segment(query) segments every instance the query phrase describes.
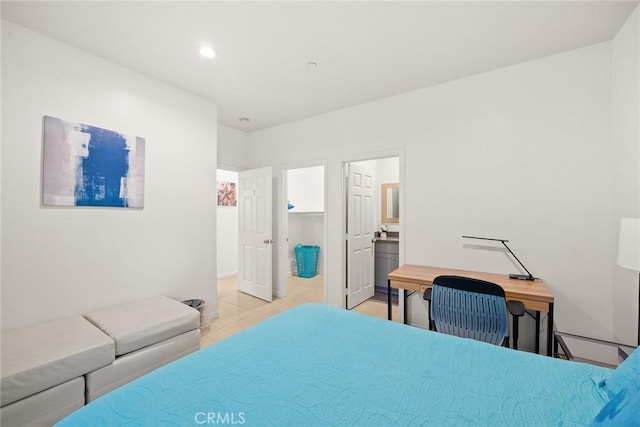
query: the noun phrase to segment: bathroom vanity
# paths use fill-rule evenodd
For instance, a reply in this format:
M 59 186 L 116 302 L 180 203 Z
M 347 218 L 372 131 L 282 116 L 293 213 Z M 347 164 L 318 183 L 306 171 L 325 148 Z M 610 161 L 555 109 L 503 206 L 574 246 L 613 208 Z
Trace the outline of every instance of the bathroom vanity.
M 375 237 L 374 241 L 375 243 L 375 287 L 376 292 L 387 294 L 387 274 L 399 267 L 399 238 L 398 233 L 389 232 L 387 238 L 383 239 L 379 237 Z M 397 294 L 397 288 L 392 291 Z

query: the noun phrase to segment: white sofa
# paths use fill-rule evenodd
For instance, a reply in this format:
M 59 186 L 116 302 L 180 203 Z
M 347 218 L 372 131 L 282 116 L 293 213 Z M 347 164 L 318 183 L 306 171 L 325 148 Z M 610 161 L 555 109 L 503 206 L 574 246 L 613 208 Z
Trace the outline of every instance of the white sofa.
M 158 296 L 140 301 L 94 311 L 81 316 L 60 319 L 2 332 L 0 395 L 0 423 L 3 427 L 32 425 L 37 426 L 49 426 L 85 404 L 129 381 L 200 348 L 200 312 L 178 301 L 162 296 Z

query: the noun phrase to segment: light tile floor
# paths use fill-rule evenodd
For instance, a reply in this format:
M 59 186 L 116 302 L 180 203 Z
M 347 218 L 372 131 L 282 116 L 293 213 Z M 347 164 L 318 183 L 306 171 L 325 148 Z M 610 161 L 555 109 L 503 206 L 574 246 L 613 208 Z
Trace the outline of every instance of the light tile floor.
M 279 313 L 301 304 L 313 302 L 324 303 L 323 277 L 319 274 L 315 277 L 308 279 L 296 277 L 289 277 L 288 285 L 289 291 L 287 298 L 276 298 L 270 303 L 241 292 L 237 288 L 237 276 L 232 276 L 218 280 L 218 305 L 219 317 L 211 322 L 210 327 L 202 329 L 201 346 L 204 347 L 222 340 Z M 387 319 L 387 305 L 377 301 L 368 300 L 353 309 L 353 310 L 361 313 Z M 394 306 L 392 315 L 394 320 L 398 320 L 398 307 Z

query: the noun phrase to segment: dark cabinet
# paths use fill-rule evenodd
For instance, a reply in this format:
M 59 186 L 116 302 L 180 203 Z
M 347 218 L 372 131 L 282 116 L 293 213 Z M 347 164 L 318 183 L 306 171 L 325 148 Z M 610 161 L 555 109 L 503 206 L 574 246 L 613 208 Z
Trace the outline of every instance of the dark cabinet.
M 375 245 L 375 286 L 377 291 L 387 292 L 387 274 L 399 267 L 399 246 L 397 240 L 376 240 Z

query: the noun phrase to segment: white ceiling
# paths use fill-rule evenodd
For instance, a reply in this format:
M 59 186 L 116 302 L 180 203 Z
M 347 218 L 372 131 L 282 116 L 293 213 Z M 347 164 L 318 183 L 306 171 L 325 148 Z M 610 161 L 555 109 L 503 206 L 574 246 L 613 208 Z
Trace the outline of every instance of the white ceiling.
M 260 129 L 506 66 L 612 39 L 638 2 L 634 1 L 612 1 L 456 2 L 210 2 L 61 2 L 1 1 L 3 18 L 142 73 L 214 101 L 218 104 L 220 124 L 248 131 Z M 202 43 L 210 43 L 218 52 L 216 59 L 206 60 L 197 53 Z M 249 123 L 239 122 L 240 117 L 250 117 Z M 317 62 L 317 67 L 307 66 L 310 61 Z

